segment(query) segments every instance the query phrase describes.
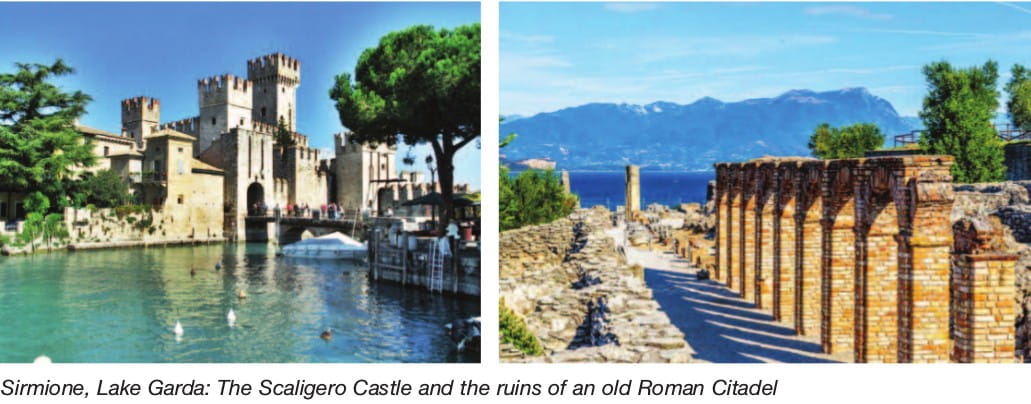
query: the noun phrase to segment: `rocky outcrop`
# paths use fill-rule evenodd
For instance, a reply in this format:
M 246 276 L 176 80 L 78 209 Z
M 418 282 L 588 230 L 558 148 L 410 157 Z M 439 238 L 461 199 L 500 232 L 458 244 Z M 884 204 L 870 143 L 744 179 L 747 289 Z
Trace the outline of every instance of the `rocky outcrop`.
M 576 211 L 571 217 L 546 224 L 501 233 L 500 293 L 507 307 L 526 319 L 527 327 L 538 339 L 545 351 L 544 356 L 528 358 L 511 349 L 502 349 L 502 361 L 545 362 L 687 362 L 692 358 L 683 336 L 660 308 L 639 272 L 635 273 L 616 250 L 614 242 L 604 231 L 611 223 L 611 214 L 603 208 Z

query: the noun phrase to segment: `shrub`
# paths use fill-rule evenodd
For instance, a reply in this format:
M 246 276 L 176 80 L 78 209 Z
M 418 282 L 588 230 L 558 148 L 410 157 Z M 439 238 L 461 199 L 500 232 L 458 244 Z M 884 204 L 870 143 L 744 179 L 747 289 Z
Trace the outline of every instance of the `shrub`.
M 528 330 L 525 321 L 504 305 L 503 300 L 499 302 L 499 330 L 500 338 L 502 343 L 510 343 L 525 354 L 533 356 L 543 355 L 544 351 L 536 337 Z
M 565 191 L 558 176 L 551 170 L 527 170 L 512 178 L 507 167 L 501 166 L 500 170 L 499 183 L 499 218 L 501 230 L 507 230 L 530 225 L 550 222 L 568 215 L 574 211 L 578 204 L 578 197 Z

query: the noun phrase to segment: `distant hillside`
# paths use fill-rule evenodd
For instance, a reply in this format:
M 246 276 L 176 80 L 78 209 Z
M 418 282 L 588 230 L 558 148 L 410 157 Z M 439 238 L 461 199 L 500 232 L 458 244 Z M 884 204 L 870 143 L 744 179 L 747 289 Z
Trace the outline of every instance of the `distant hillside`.
M 808 137 L 819 123 L 827 122 L 834 126 L 865 122 L 876 123 L 891 143 L 891 136 L 920 128 L 919 121 L 899 115 L 888 101 L 871 94 L 864 88 L 850 88 L 836 91 L 820 92 L 793 90 L 774 98 L 753 99 L 730 103 L 707 97 L 686 105 L 664 102 L 641 105 L 594 103 L 502 122 L 500 133 L 518 133 L 518 139 L 503 150 L 505 156 L 510 162 L 534 158 L 554 160 L 561 169 L 588 170 L 605 170 L 618 169 L 629 163 L 638 164 L 647 169 L 680 170 L 710 170 L 714 162 L 743 160 L 764 155 L 809 155 Z

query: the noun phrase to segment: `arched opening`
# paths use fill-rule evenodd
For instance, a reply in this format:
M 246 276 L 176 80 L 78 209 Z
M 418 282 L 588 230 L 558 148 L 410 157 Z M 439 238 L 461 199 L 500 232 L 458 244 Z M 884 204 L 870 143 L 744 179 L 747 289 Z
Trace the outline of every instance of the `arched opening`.
M 856 218 L 856 203 L 854 189 L 858 168 L 852 160 L 839 160 L 828 169 L 829 185 L 824 207 L 825 230 L 824 235 L 824 264 L 822 268 L 822 312 L 821 344 L 825 353 L 836 354 L 854 351 L 856 242 L 855 228 Z
M 379 216 L 386 216 L 389 210 L 393 214 L 394 194 L 392 189 L 388 187 L 380 189 L 377 193 L 377 210 Z
M 821 223 L 823 208 L 823 197 L 821 188 L 823 180 L 821 168 L 815 163 L 805 168 L 799 177 L 797 186 L 799 187 L 796 205 L 797 214 L 795 218 L 795 248 L 798 253 L 795 257 L 795 329 L 801 336 L 819 336 L 821 317 L 821 277 L 823 230 Z
M 856 244 L 858 261 L 855 274 L 856 290 L 855 362 L 896 362 L 898 358 L 898 343 L 899 249 L 898 237 L 900 228 L 898 210 L 893 195 L 893 174 L 889 168 L 877 167 L 872 170 L 864 182 L 861 197 L 865 200 L 866 210 L 861 223 Z
M 250 215 L 265 215 L 267 206 L 265 202 L 263 186 L 260 184 L 255 182 L 250 185 L 247 190 L 247 208 Z

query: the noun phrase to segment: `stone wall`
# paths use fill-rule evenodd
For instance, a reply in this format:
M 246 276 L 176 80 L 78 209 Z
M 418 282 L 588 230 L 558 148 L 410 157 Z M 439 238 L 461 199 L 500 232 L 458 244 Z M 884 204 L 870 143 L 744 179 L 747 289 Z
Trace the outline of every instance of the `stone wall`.
M 681 334 L 653 299 L 640 271 L 635 272 L 616 251 L 614 242 L 603 230 L 611 226 L 611 214 L 602 208 L 578 211 L 569 217 L 550 223 L 503 232 L 500 237 L 500 295 L 505 305 L 526 319 L 528 329 L 537 336 L 545 351 L 542 357 L 525 358 L 513 350 L 502 348 L 502 361 L 571 362 L 689 362 L 692 355 Z
M 716 280 L 725 282 L 759 307 L 778 312 L 778 319 L 793 321 L 797 332 L 807 335 L 819 334 L 823 350 L 830 354 L 851 353 L 856 362 L 941 362 L 949 360 L 949 284 L 953 190 L 949 170 L 953 160 L 947 156 L 907 156 L 844 160 L 762 159 L 741 163 L 718 163 L 715 196 L 717 207 L 717 261 Z M 794 307 L 786 307 L 787 299 Z
M 69 249 L 84 249 L 126 246 L 172 244 L 216 242 L 224 241 L 221 222 L 206 222 L 199 218 L 191 219 L 189 208 L 160 210 L 147 210 L 135 212 L 118 211 L 114 209 L 99 209 L 95 210 L 67 208 L 64 213 L 65 223 L 69 233 Z

